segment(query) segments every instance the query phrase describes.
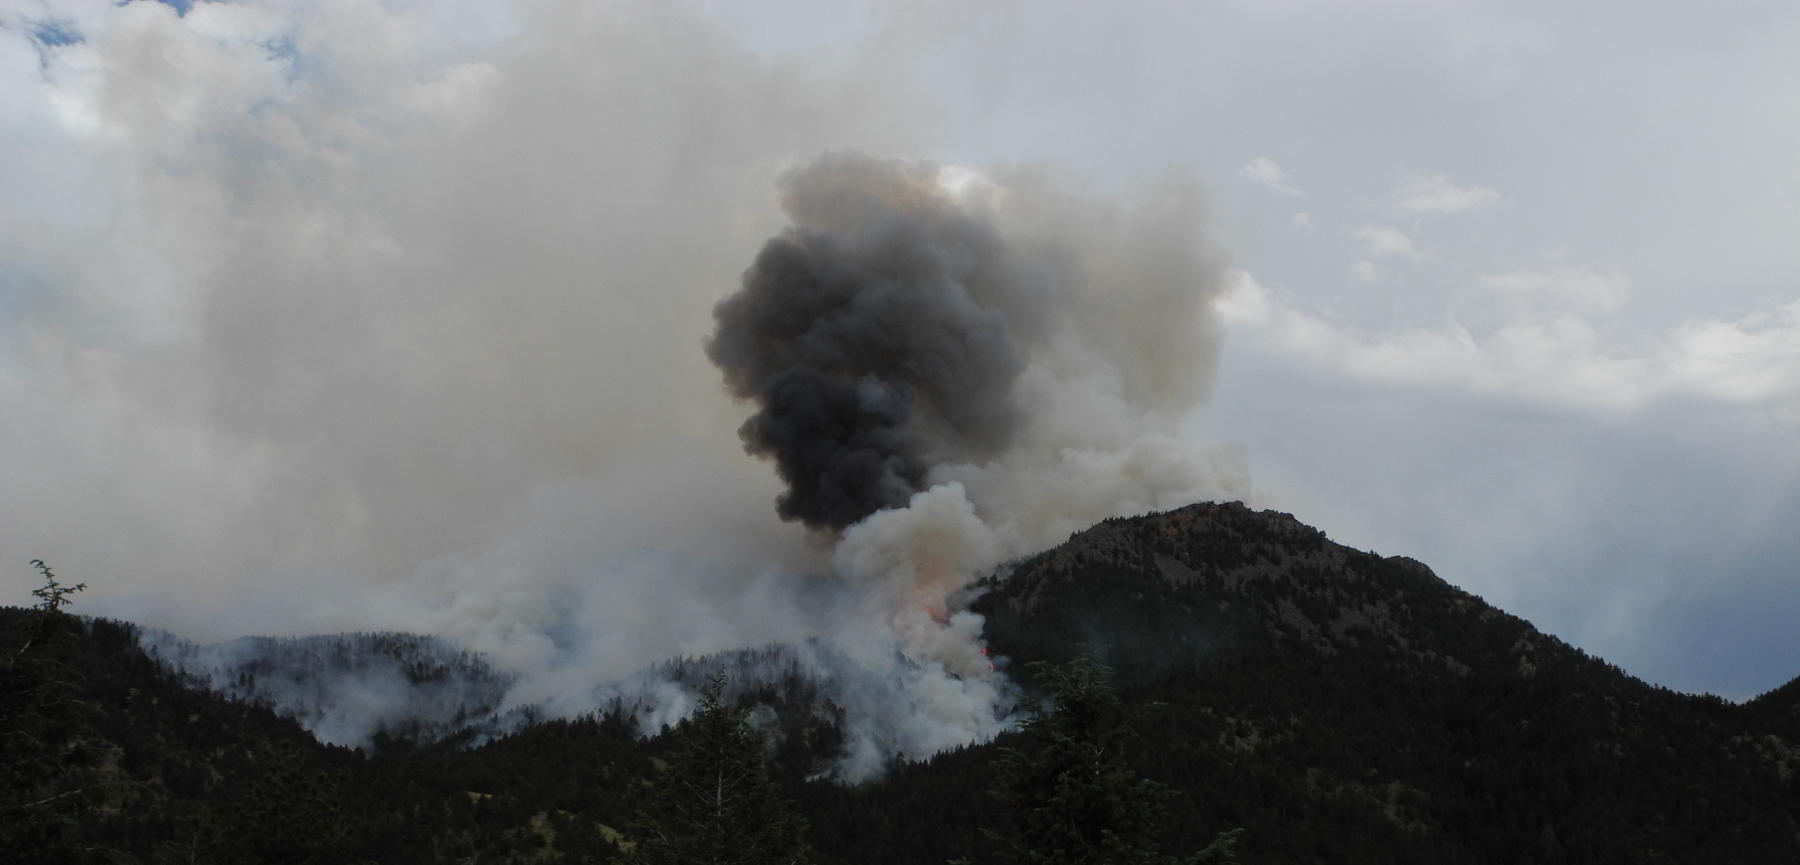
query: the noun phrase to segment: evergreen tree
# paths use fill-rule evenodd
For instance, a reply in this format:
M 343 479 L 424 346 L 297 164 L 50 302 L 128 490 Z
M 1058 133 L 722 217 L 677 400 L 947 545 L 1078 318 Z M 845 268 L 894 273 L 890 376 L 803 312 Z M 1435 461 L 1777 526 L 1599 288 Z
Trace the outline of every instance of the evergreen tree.
M 91 709 L 76 698 L 75 673 L 54 656 L 59 644 L 78 635 L 83 627 L 79 619 L 61 611 L 71 595 L 85 588 L 85 583 L 65 587 L 41 559 L 31 562 L 43 575 L 46 584 L 31 593 L 41 600 L 26 616 L 18 644 L 0 650 L 0 848 L 38 862 L 75 861 L 82 856 L 75 823 L 77 815 L 103 798 L 105 785 L 92 770 L 100 760 L 102 748 L 84 721 Z
M 745 712 L 721 700 L 725 682 L 722 672 L 703 687 L 699 709 L 675 728 L 678 750 L 669 764 L 656 778 L 651 812 L 635 823 L 629 861 L 646 865 L 803 865 L 810 853 L 803 838 L 805 825 L 781 799 L 764 766 L 764 737 L 746 724 Z
M 341 781 L 329 772 L 308 769 L 305 755 L 290 745 L 263 746 L 256 755 L 259 772 L 234 799 L 214 837 L 213 861 L 255 865 L 321 865 L 343 861 L 339 849 L 348 829 L 348 820 L 335 804 L 341 797 Z
M 162 840 L 156 845 L 152 861 L 156 865 L 208 865 L 219 861 L 227 847 L 222 835 L 223 830 L 215 812 L 210 808 L 202 807 L 194 812 L 182 815 L 174 821 L 172 836 Z
M 1126 762 L 1130 714 L 1106 679 L 1110 670 L 1085 655 L 1062 667 L 1040 663 L 1032 665 L 1049 689 L 1054 706 L 1028 703 L 1022 747 L 1003 749 L 999 762 L 1003 786 L 997 793 L 1014 810 L 1015 834 L 983 833 L 1007 860 L 1027 865 L 1171 865 L 1178 860 L 1160 853 L 1156 841 L 1170 789 L 1136 774 Z M 1235 861 L 1232 851 L 1241 829 L 1220 835 L 1208 847 L 1185 860 L 1189 863 L 1223 863 Z

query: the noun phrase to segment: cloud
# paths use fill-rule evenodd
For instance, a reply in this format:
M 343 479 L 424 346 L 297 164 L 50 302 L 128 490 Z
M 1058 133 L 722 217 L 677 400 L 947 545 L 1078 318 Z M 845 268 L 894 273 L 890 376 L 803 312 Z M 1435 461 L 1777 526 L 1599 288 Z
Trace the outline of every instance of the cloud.
M 1395 225 L 1431 256 L 1417 267 L 1312 241 L 1313 231 L 1245 232 L 1248 267 L 1283 290 L 1268 326 L 1233 320 L 1223 388 L 1252 396 L 1207 416 L 1209 426 L 1292 402 L 1316 407 L 1309 420 L 1232 433 L 1253 446 L 1262 490 L 1275 452 L 1320 454 L 1291 484 L 1296 512 L 1337 473 L 1371 466 L 1345 501 L 1391 489 L 1382 523 L 1429 526 L 1380 548 L 1434 559 L 1435 542 L 1513 524 L 1507 549 L 1559 537 L 1548 562 L 1517 561 L 1482 590 L 1553 578 L 1577 586 L 1648 536 L 1733 559 L 1734 523 L 1661 522 L 1636 485 L 1640 476 L 1682 473 L 1662 502 L 1792 498 L 1771 456 L 1741 477 L 1698 468 L 1750 452 L 1728 435 L 1609 474 L 1573 472 L 1624 436 L 1655 436 L 1686 422 L 1769 430 L 1791 445 L 1800 406 L 1790 395 L 1796 125 L 1780 110 L 1800 63 L 1785 38 L 1798 14 L 1745 6 L 1620 18 L 1562 7 L 1440 5 L 1431 11 L 1135 4 L 1095 16 L 1082 4 L 1035 5 L 1033 16 L 912 2 L 830 14 L 779 2 L 728 15 L 707 4 L 201 3 L 183 20 L 154 2 L 0 2 L 0 160 L 0 481 L 15 497 L 0 515 L 0 545 L 48 558 L 93 584 L 90 612 L 145 610 L 197 634 L 438 620 L 522 653 L 564 651 L 527 626 L 565 614 L 554 593 L 617 586 L 579 616 L 620 635 L 634 616 L 672 615 L 667 633 L 590 647 L 624 667 L 688 643 L 707 618 L 741 603 L 765 572 L 708 572 L 723 550 L 802 570 L 826 566 L 767 512 L 780 487 L 729 434 L 741 417 L 697 352 L 709 312 L 781 217 L 768 192 L 779 170 L 831 147 L 1005 161 L 1057 160 L 1104 184 L 1171 160 L 1214 180 L 1237 180 L 1243 158 L 1307 142 L 1308 208 L 1320 225 Z M 1724 611 L 1718 631 L 1656 629 L 1670 657 L 1738 654 L 1688 683 L 1790 677 L 1800 650 L 1787 627 L 1756 648 Z M 1552 247 L 1602 280 L 1631 274 L 1624 302 L 1549 287 L 1561 268 L 1534 264 Z M 1474 488 L 1466 516 L 1441 517 L 1432 497 L 1448 478 L 1473 475 L 1532 490 L 1517 501 Z M 1530 457 L 1511 457 L 1516 429 L 1480 437 L 1500 417 L 1557 419 Z M 1515 515 L 1591 506 L 1619 529 L 1611 535 Z M 690 577 L 708 587 L 679 609 L 651 606 L 662 582 Z M 1383 269 L 1381 291 L 1342 291 L 1357 258 Z M 1388 398 L 1403 391 L 1421 434 L 1394 437 Z M 682 548 L 707 568 L 631 557 L 642 544 Z M 1553 278 L 1540 287 L 1487 287 L 1478 278 L 1537 270 Z M 1287 313 L 1327 325 L 1312 348 L 1286 350 L 1277 338 L 1308 332 Z M 28 36 L 44 20 L 83 41 L 49 46 Z M 744 24 L 727 35 L 683 13 L 697 8 Z M 0 568 L 0 590 L 24 598 L 30 574 Z M 1360 411 L 1376 433 L 1343 440 L 1340 419 Z M 1712 585 L 1718 563 L 1698 560 L 1680 583 Z M 1738 570 L 1778 582 L 1791 556 Z M 648 241 L 665 225 L 692 227 L 680 245 Z M 369 584 L 393 588 L 391 603 L 358 606 Z M 1429 442 L 1480 442 L 1434 462 Z M 1452 170 L 1395 174 L 1395 158 Z M 1257 380 L 1257 366 L 1319 371 Z M 1783 610 L 1758 591 L 1741 611 Z M 1366 190 L 1371 202 L 1330 197 L 1331 189 Z M 1556 389 L 1558 351 L 1575 383 Z M 1558 621 L 1556 593 L 1534 608 Z M 1516 33 L 1548 34 L 1522 53 Z M 1377 214 L 1342 222 L 1361 203 Z
M 1406 179 L 1390 193 L 1388 203 L 1395 211 L 1408 214 L 1452 214 L 1468 212 L 1492 206 L 1500 202 L 1501 197 L 1498 191 L 1490 187 L 1478 186 L 1456 186 L 1446 174 L 1429 174 L 1419 173 Z
M 47 47 L 11 27 L 0 30 L 0 94 L 31 109 L 33 135 L 10 135 L 0 181 L 42 197 L 0 205 L 0 264 L 7 315 L 0 333 L 0 476 L 0 548 L 27 550 L 93 586 L 82 611 L 126 617 L 206 642 L 241 635 L 394 629 L 442 635 L 522 675 L 514 702 L 575 694 L 669 657 L 815 637 L 861 635 L 871 677 L 899 677 L 937 712 L 900 751 L 913 757 L 993 732 L 1004 682 L 979 661 L 979 617 L 917 614 L 1001 559 L 1039 548 L 1104 517 L 1247 493 L 1242 451 L 1194 446 L 1185 424 L 1214 388 L 1224 336 L 1214 308 L 1226 271 L 1201 181 L 1178 170 L 1105 193 L 1047 167 L 941 170 L 907 157 L 913 104 L 855 70 L 830 75 L 755 55 L 680 6 L 635 0 L 526 3 L 505 25 L 474 39 L 420 7 L 348 0 L 327 5 L 197 4 L 184 15 L 158 3 L 75 5 L 82 41 Z M 721 299 L 740 287 L 763 242 L 788 229 L 816 240 L 824 270 L 841 263 L 825 247 L 879 239 L 885 254 L 848 258 L 895 305 L 934 287 L 921 342 L 877 369 L 937 408 L 894 433 L 983 413 L 990 397 L 1018 404 L 989 442 L 977 422 L 925 441 L 911 489 L 828 525 L 845 529 L 840 555 L 777 517 L 778 479 L 733 436 L 745 417 L 703 349 Z M 908 377 L 892 370 L 951 359 L 985 325 L 1017 344 L 999 356 L 992 387 L 952 404 L 970 366 Z M 925 251 L 891 228 L 928 229 L 947 216 L 968 223 Z M 834 165 L 894 194 L 894 208 L 872 210 Z M 23 598 L 30 574 L 0 571 L 7 594 Z M 862 349 L 874 326 L 826 349 Z M 54 185 L 16 166 L 55 165 Z M 895 156 L 816 161 L 821 151 Z
M 1478 334 L 1453 321 L 1441 328 L 1403 327 L 1371 336 L 1312 315 L 1258 284 L 1249 274 L 1241 274 L 1219 309 L 1236 338 L 1262 352 L 1313 368 L 1371 383 L 1476 394 L 1589 413 L 1629 413 L 1689 401 L 1717 406 L 1783 413 L 1800 404 L 1800 302 L 1792 302 L 1734 320 L 1693 319 L 1661 334 L 1618 334 L 1568 310 L 1504 323 Z M 1623 279 L 1570 271 L 1557 275 L 1513 274 L 1499 282 L 1502 286 L 1525 285 L 1527 290 L 1573 286 L 1588 292 L 1622 290 Z
M 1582 268 L 1558 268 L 1549 270 L 1525 270 L 1481 275 L 1478 284 L 1499 296 L 1521 301 L 1540 308 L 1610 311 L 1618 308 L 1624 301 L 1630 283 L 1620 274 L 1598 274 Z
M 1366 242 L 1371 252 L 1378 256 L 1396 255 L 1410 257 L 1417 257 L 1418 253 L 1411 238 L 1398 229 L 1387 227 L 1367 226 L 1356 231 L 1355 236 Z
M 27 118 L 90 117 L 93 123 L 30 122 L 27 133 L 6 127 L 8 201 L 0 210 L 0 272 L 8 287 L 0 360 L 1 482 L 17 494 L 0 524 L 0 546 L 31 551 L 91 584 L 89 611 L 135 616 L 203 640 L 264 632 L 400 627 L 509 639 L 476 620 L 556 616 L 555 592 L 580 585 L 617 591 L 626 609 L 659 579 L 650 567 L 602 573 L 644 544 L 735 564 L 742 591 L 766 568 L 816 569 L 823 558 L 765 508 L 778 489 L 732 438 L 738 414 L 700 350 L 713 302 L 731 290 L 758 242 L 780 222 L 772 181 L 786 166 L 827 146 L 905 146 L 908 103 L 855 76 L 823 77 L 758 59 L 676 8 L 640 2 L 528 4 L 502 31 L 472 42 L 426 9 L 352 0 L 327 6 L 203 3 L 181 16 L 159 3 L 64 5 L 85 41 L 39 55 L 17 29 L 0 30 L 2 90 Z M 624 668 L 683 647 L 673 628 L 607 660 Z M 356 603 L 362 591 L 399 585 L 448 603 Z M 690 604 L 737 604 L 726 579 Z M 426 590 L 435 580 L 487 586 L 467 595 Z M 19 597 L 28 575 L 6 570 L 0 584 Z
M 1243 265 L 1289 305 L 1368 347 L 1411 333 L 1433 335 L 1454 351 L 1459 326 L 1482 351 L 1490 374 L 1415 386 L 1308 365 L 1261 342 L 1267 333 L 1234 322 L 1222 390 L 1240 397 L 1208 412 L 1206 423 L 1250 443 L 1262 491 L 1281 455 L 1318 454 L 1288 479 L 1293 511 L 1309 519 L 1307 493 L 1366 467 L 1342 498 L 1351 511 L 1376 488 L 1392 489 L 1380 522 L 1419 526 L 1410 536 L 1378 535 L 1381 550 L 1430 557 L 1447 539 L 1483 536 L 1496 522 L 1517 528 L 1493 549 L 1543 549 L 1542 561 L 1475 555 L 1445 561 L 1506 560 L 1478 590 L 1492 598 L 1508 585 L 1531 616 L 1578 640 L 1582 614 L 1564 614 L 1562 585 L 1596 586 L 1621 552 L 1665 543 L 1732 559 L 1741 550 L 1728 521 L 1704 526 L 1670 516 L 1686 502 L 1794 498 L 1800 474 L 1758 488 L 1743 479 L 1782 478 L 1779 456 L 1745 448 L 1736 434 L 1692 435 L 1692 445 L 1610 471 L 1572 471 L 1615 452 L 1617 438 L 1662 436 L 1701 422 L 1737 429 L 1784 429 L 1779 399 L 1739 409 L 1679 397 L 1665 374 L 1660 396 L 1636 409 L 1530 396 L 1544 387 L 1498 384 L 1498 332 L 1513 327 L 1514 346 L 1568 350 L 1588 382 L 1601 372 L 1633 382 L 1631 364 L 1667 372 L 1662 352 L 1693 356 L 1670 343 L 1679 324 L 1721 323 L 1730 344 L 1757 345 L 1751 309 L 1771 314 L 1795 296 L 1800 210 L 1782 188 L 1800 143 L 1791 113 L 1768 110 L 1790 96 L 1800 62 L 1790 43 L 1800 7 L 1682 7 L 1626 19 L 1573 5 L 1465 4 L 1122 4 L 1096 16 L 1080 4 L 1033 4 L 1034 15 L 971 14 L 959 4 L 904 3 L 911 41 L 879 58 L 909 68 L 950 120 L 931 133 L 960 152 L 1064 160 L 1100 177 L 1128 176 L 1137 167 L 1184 160 L 1223 181 L 1264 189 L 1237 172 L 1259 154 L 1306 178 L 1306 209 L 1352 247 L 1287 227 L 1295 206 L 1238 213 Z M 1704 686 L 1752 678 L 1773 686 L 1800 670 L 1800 642 L 1790 627 L 1753 646 L 1723 607 L 1718 630 L 1645 630 L 1672 657 L 1735 657 L 1683 682 Z M 1478 277 L 1571 264 L 1631 278 L 1624 301 L 1614 308 L 1482 286 Z M 1375 257 L 1352 232 L 1366 223 L 1402 229 L 1428 258 Z M 1446 478 L 1467 479 L 1468 510 L 1446 517 L 1435 507 Z M 1693 469 L 1753 452 L 1765 464 L 1745 476 Z M 1493 188 L 1494 195 L 1389 197 L 1399 186 L 1430 194 L 1435 173 L 1454 191 Z M 1346 268 L 1360 258 L 1383 270 L 1378 290 L 1359 290 Z M 1700 561 L 1673 584 L 1700 587 L 1724 578 L 1715 562 Z M 1640 477 L 1675 475 L 1662 510 L 1641 493 Z M 1610 642 L 1581 644 L 1631 668 L 1643 659 Z M 1790 571 L 1758 564 L 1734 572 L 1746 579 L 1781 581 Z M 1368 421 L 1366 438 L 1341 436 L 1340 419 L 1358 413 Z M 1411 197 L 1438 209 L 1487 202 L 1454 214 L 1398 206 Z M 1611 586 L 1651 580 L 1630 561 Z M 1489 496 L 1486 480 L 1518 485 L 1520 497 Z M 1304 404 L 1276 423 L 1230 426 Z M 1517 449 L 1522 432 L 1544 436 L 1528 454 Z M 1671 606 L 1668 621 L 1693 622 L 1691 608 Z M 1750 383 L 1742 348 L 1727 361 Z
M 1303 191 L 1287 182 L 1291 179 L 1287 171 L 1268 157 L 1259 156 L 1238 170 L 1239 176 L 1262 184 L 1280 193 L 1290 195 L 1301 195 Z
M 1674 330 L 1662 358 L 1676 386 L 1687 392 L 1746 405 L 1775 405 L 1788 417 L 1800 407 L 1800 300 L 1732 320 L 1703 319 L 1686 322 Z

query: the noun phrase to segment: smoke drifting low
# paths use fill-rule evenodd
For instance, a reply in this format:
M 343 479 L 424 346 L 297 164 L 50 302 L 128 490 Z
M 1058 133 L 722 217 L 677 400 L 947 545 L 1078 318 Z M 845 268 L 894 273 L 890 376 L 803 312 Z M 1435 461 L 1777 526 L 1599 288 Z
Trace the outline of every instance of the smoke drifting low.
M 1211 389 L 1222 337 L 1212 304 L 1224 283 L 1200 188 L 1178 173 L 1105 193 L 1043 169 L 968 169 L 850 154 L 911 152 L 911 105 L 864 71 L 828 74 L 760 58 L 678 4 L 534 0 L 502 22 L 457 18 L 449 6 L 377 2 L 156 4 L 49 0 L 43 11 L 0 9 L 0 92 L 12 120 L 0 127 L 0 291 L 0 482 L 9 490 L 0 543 L 92 585 L 80 611 L 125 618 L 207 644 L 255 635 L 399 631 L 440 636 L 517 676 L 504 702 L 578 713 L 604 704 L 600 687 L 670 658 L 815 639 L 847 691 L 884 695 L 855 726 L 859 769 L 989 735 L 1003 723 L 1007 684 L 981 659 L 979 619 L 956 609 L 957 591 L 986 569 L 1110 516 L 1247 493 L 1240 455 L 1196 446 L 1184 425 Z M 319 717 L 392 722 L 381 672 L 316 690 L 359 709 Z M 29 596 L 30 573 L 0 570 L 9 603 Z M 742 451 L 773 459 L 777 477 Z

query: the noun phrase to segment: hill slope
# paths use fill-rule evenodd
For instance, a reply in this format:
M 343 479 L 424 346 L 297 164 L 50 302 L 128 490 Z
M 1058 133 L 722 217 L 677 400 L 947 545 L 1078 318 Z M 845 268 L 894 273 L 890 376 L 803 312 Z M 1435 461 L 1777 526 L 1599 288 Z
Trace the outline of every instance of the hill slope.
M 1106 522 L 1023 564 L 979 601 L 995 646 L 1018 657 L 1062 661 L 1085 642 L 1117 669 L 1135 699 L 1165 702 L 1157 729 L 1146 730 L 1146 769 L 1189 792 L 1194 811 L 1221 822 L 1261 824 L 1261 845 L 1299 859 L 1391 847 L 1400 839 L 1433 861 L 1699 861 L 1800 859 L 1792 713 L 1772 710 L 1795 683 L 1748 706 L 1651 687 L 1444 582 L 1415 560 L 1381 557 L 1343 547 L 1285 514 L 1253 511 L 1239 504 L 1200 504 L 1165 514 Z M 1276 814 L 1331 812 L 1339 816 L 1320 820 L 1269 819 Z
M 1137 769 L 1176 788 L 1166 839 L 1171 851 L 1196 849 L 1220 829 L 1243 826 L 1245 862 L 1500 863 L 1800 861 L 1800 679 L 1744 705 L 1654 688 L 1441 581 L 1420 563 L 1347 549 L 1285 514 L 1204 503 L 1164 514 L 1106 522 L 977 586 L 969 605 L 985 615 L 992 648 L 1029 687 L 1033 661 L 1061 662 L 1089 650 L 1113 667 L 1126 700 L 1151 707 L 1136 725 Z M 88 816 L 84 839 L 148 862 L 203 829 L 310 776 L 336 805 L 314 807 L 323 832 L 310 861 L 450 862 L 607 861 L 615 852 L 599 826 L 620 827 L 644 800 L 667 742 L 639 738 L 624 716 L 531 724 L 477 748 L 454 736 L 432 745 L 385 737 L 365 753 L 322 745 L 270 711 L 193 688 L 144 654 L 130 625 L 97 621 L 58 649 L 98 712 L 91 726 L 119 752 L 104 768 L 117 782 L 109 806 Z M 739 689 L 740 701 L 770 705 L 784 735 L 772 770 L 807 817 L 821 863 L 939 863 L 961 855 L 983 860 L 977 829 L 1005 820 L 991 795 L 995 742 L 892 768 L 884 782 L 849 788 L 810 778 L 839 742 L 811 684 L 789 681 Z M 18 611 L 0 611 L 0 638 L 18 622 Z M 304 767 L 281 774 L 282 754 L 297 755 Z
M 190 683 L 244 702 L 266 706 L 297 721 L 322 742 L 351 746 L 368 746 L 374 734 L 433 741 L 472 725 L 498 726 L 498 708 L 516 677 L 497 671 L 483 658 L 439 638 L 395 633 L 354 633 L 289 638 L 247 637 L 212 645 L 198 645 L 162 631 L 142 631 L 139 640 L 152 657 Z
M 986 615 L 990 645 L 1029 683 L 1031 661 L 1062 662 L 1089 651 L 1114 667 L 1128 700 L 1161 704 L 1139 732 L 1139 770 L 1184 792 L 1172 816 L 1171 849 L 1195 849 L 1221 827 L 1244 826 L 1247 859 L 1265 862 L 1800 862 L 1800 679 L 1743 706 L 1653 687 L 1440 580 L 1416 560 L 1382 557 L 1344 547 L 1287 515 L 1231 504 L 1197 504 L 1165 514 L 1107 521 L 985 583 L 972 608 Z M 910 842 L 880 833 L 878 811 L 917 808 L 891 826 L 962 825 L 988 807 L 949 777 L 980 773 L 968 754 L 899 772 L 862 807 L 835 806 L 829 794 L 813 800 L 824 820 L 814 829 L 853 850 L 847 862 L 941 861 L 952 844 L 911 856 L 888 856 Z

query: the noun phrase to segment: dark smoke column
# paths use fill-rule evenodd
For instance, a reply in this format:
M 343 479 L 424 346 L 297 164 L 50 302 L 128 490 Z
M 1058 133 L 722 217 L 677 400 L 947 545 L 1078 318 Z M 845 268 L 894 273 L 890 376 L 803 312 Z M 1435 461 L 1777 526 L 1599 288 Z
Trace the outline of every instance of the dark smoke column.
M 1011 388 L 1026 362 L 1007 315 L 1028 300 L 1023 282 L 1009 272 L 1004 244 L 984 219 L 964 208 L 938 185 L 936 166 L 837 153 L 784 175 L 780 188 L 792 226 L 767 242 L 743 277 L 742 288 L 715 307 L 716 329 L 705 348 L 736 398 L 754 401 L 758 409 L 738 430 L 748 452 L 772 459 L 788 488 L 776 502 L 782 518 L 837 532 L 880 509 L 904 506 L 937 462 L 979 459 L 1003 448 L 1016 420 Z

